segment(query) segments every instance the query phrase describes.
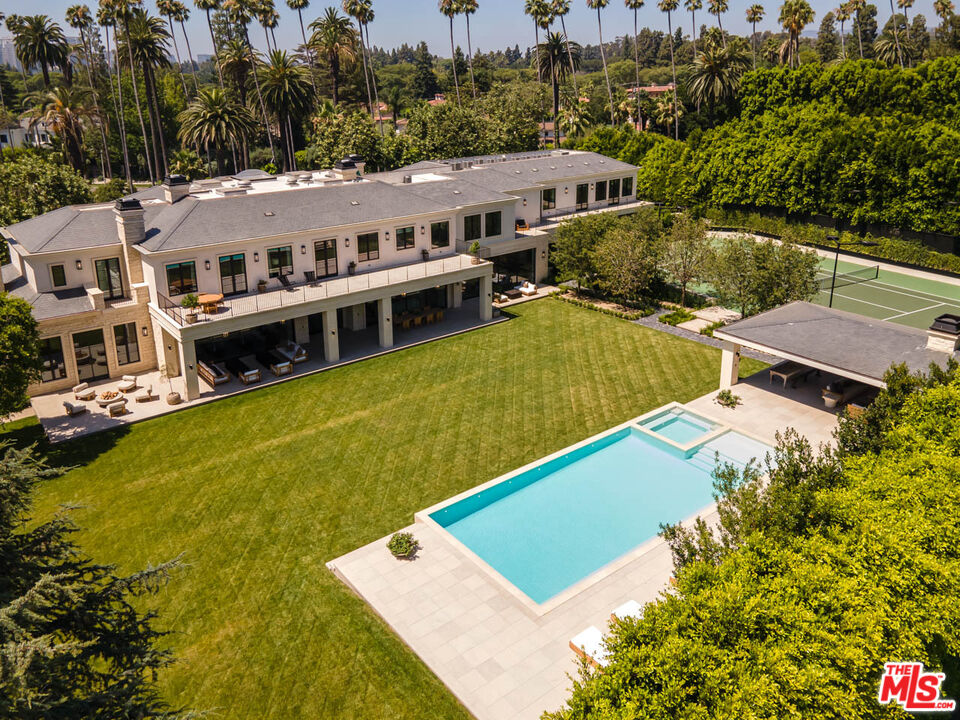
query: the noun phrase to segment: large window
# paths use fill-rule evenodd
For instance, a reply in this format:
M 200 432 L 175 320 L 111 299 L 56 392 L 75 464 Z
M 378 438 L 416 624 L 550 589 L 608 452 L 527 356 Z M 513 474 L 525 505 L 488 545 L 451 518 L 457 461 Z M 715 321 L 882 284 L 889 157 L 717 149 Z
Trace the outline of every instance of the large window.
M 449 246 L 449 221 L 443 221 L 441 222 L 436 222 L 431 224 L 431 247 L 436 248 L 445 247 Z
M 620 193 L 620 179 L 611 179 L 609 181 L 608 204 L 614 205 L 619 203 Z
M 64 265 L 60 264 L 50 266 L 52 282 L 55 288 L 66 286 L 67 282 L 66 278 Z
M 102 328 L 88 331 L 72 334 L 79 383 L 109 376 L 109 368 L 107 360 Z
M 497 211 L 493 212 L 489 212 L 485 214 L 485 237 L 492 237 L 499 236 L 502 231 L 502 216 L 501 211 Z
M 633 177 L 628 177 L 622 179 L 622 196 L 624 197 L 633 196 Z
M 358 261 L 371 261 L 379 258 L 379 239 L 378 232 L 361 234 L 357 235 Z
M 95 260 L 95 270 L 99 289 L 103 291 L 105 299 L 109 300 L 123 297 L 123 290 L 121 276 L 120 264 L 118 258 Z
M 219 269 L 221 285 L 221 290 L 224 295 L 230 295 L 244 293 L 247 291 L 247 281 L 245 269 L 245 255 L 243 253 L 219 257 Z
M 587 183 L 583 183 L 576 186 L 576 202 L 575 209 L 578 211 L 587 209 L 589 204 L 589 187 Z
M 195 293 L 197 289 L 195 263 L 192 261 L 166 265 L 168 293 L 171 297 L 181 294 L 190 293 Z
M 595 201 L 599 202 L 605 200 L 607 196 L 607 181 L 597 181 L 595 188 Z
M 140 358 L 137 337 L 137 328 L 135 323 L 132 322 L 114 326 L 114 333 L 118 365 L 124 365 L 139 362 Z
M 292 246 L 284 246 L 267 250 L 268 270 L 268 277 L 288 276 L 293 274 L 293 263 Z
M 549 188 L 541 191 L 541 210 L 547 210 L 554 209 L 556 206 L 556 188 Z
M 477 214 L 464 217 L 464 237 L 466 242 L 470 242 L 481 238 L 481 215 Z
M 414 226 L 396 228 L 396 249 L 398 250 L 411 249 L 415 247 L 415 237 Z
M 67 377 L 61 340 L 58 336 L 39 340 L 38 348 L 41 365 L 41 382 L 50 382 Z
M 316 242 L 315 247 L 316 277 L 319 278 L 334 276 L 338 274 L 337 263 L 337 258 L 336 239 L 329 239 Z

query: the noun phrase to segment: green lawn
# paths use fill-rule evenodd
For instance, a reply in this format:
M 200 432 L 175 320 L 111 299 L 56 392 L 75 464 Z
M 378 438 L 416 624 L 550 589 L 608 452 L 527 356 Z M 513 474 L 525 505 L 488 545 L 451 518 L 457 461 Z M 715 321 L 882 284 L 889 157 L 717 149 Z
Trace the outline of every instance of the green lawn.
M 128 571 L 184 553 L 186 567 L 151 603 L 160 611 L 160 624 L 175 631 L 171 641 L 179 661 L 160 681 L 171 702 L 216 711 L 222 718 L 468 718 L 457 702 L 371 611 L 324 568 L 325 562 L 411 522 L 415 511 L 671 400 L 686 401 L 714 389 L 719 377 L 720 351 L 552 299 L 518 306 L 510 322 L 187 410 L 53 449 L 53 460 L 79 466 L 41 489 L 37 510 L 44 517 L 66 502 L 82 504 L 73 516 L 84 529 L 77 538 L 93 557 Z M 22 424 L 8 428 L 8 436 L 26 437 L 36 429 Z M 744 375 L 762 366 L 745 359 Z

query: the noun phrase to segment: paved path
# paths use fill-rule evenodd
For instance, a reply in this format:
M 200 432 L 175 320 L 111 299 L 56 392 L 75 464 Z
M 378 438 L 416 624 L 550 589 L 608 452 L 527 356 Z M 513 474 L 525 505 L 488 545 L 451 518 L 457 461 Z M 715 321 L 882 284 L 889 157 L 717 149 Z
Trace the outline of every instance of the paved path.
M 659 321 L 659 317 L 672 311 L 671 309 L 662 309 L 648 316 L 632 322 L 653 329 L 719 349 L 723 346 L 720 341 L 712 337 L 691 332 Z M 771 364 L 781 361 L 779 358 L 742 347 L 741 356 L 747 357 Z

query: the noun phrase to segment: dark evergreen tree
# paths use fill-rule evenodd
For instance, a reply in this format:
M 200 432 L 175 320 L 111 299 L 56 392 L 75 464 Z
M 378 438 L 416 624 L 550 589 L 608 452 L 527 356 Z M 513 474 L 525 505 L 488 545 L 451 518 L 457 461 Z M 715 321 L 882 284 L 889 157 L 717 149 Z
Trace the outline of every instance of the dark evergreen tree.
M 411 85 L 412 94 L 418 99 L 432 99 L 439 90 L 439 84 L 433 68 L 433 57 L 430 53 L 427 44 L 421 40 L 414 53 L 415 72 Z
M 872 4 L 867 4 L 859 14 L 854 16 L 852 26 L 852 37 L 857 38 L 857 24 L 860 23 L 860 30 L 863 46 L 863 52 L 864 58 L 872 58 L 875 56 L 873 44 L 876 39 L 878 34 L 877 13 L 877 6 Z
M 825 63 L 835 59 L 840 56 L 840 45 L 839 36 L 836 27 L 836 20 L 833 12 L 827 12 L 823 17 L 820 26 L 817 38 L 816 49 L 820 61 Z

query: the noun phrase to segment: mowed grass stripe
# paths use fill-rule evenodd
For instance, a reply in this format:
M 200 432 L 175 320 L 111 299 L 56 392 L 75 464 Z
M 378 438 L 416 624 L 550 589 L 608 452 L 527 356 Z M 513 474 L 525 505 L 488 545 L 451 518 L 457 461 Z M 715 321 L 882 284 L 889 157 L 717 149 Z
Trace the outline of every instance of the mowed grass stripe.
M 97 559 L 130 571 L 184 552 L 187 566 L 159 595 L 146 601 L 160 612 L 160 623 L 175 630 L 168 640 L 179 661 L 160 678 L 164 693 L 177 705 L 217 709 L 218 716 L 233 718 L 398 718 L 465 719 L 468 714 L 375 615 L 325 569 L 325 562 L 411 522 L 414 512 L 669 401 L 686 401 L 716 388 L 720 351 L 555 300 L 542 300 L 513 308 L 509 322 L 209 404 L 51 449 L 51 461 L 78 467 L 41 487 L 36 512 L 47 517 L 63 502 L 77 502 L 78 541 Z M 762 366 L 744 359 L 744 375 Z

